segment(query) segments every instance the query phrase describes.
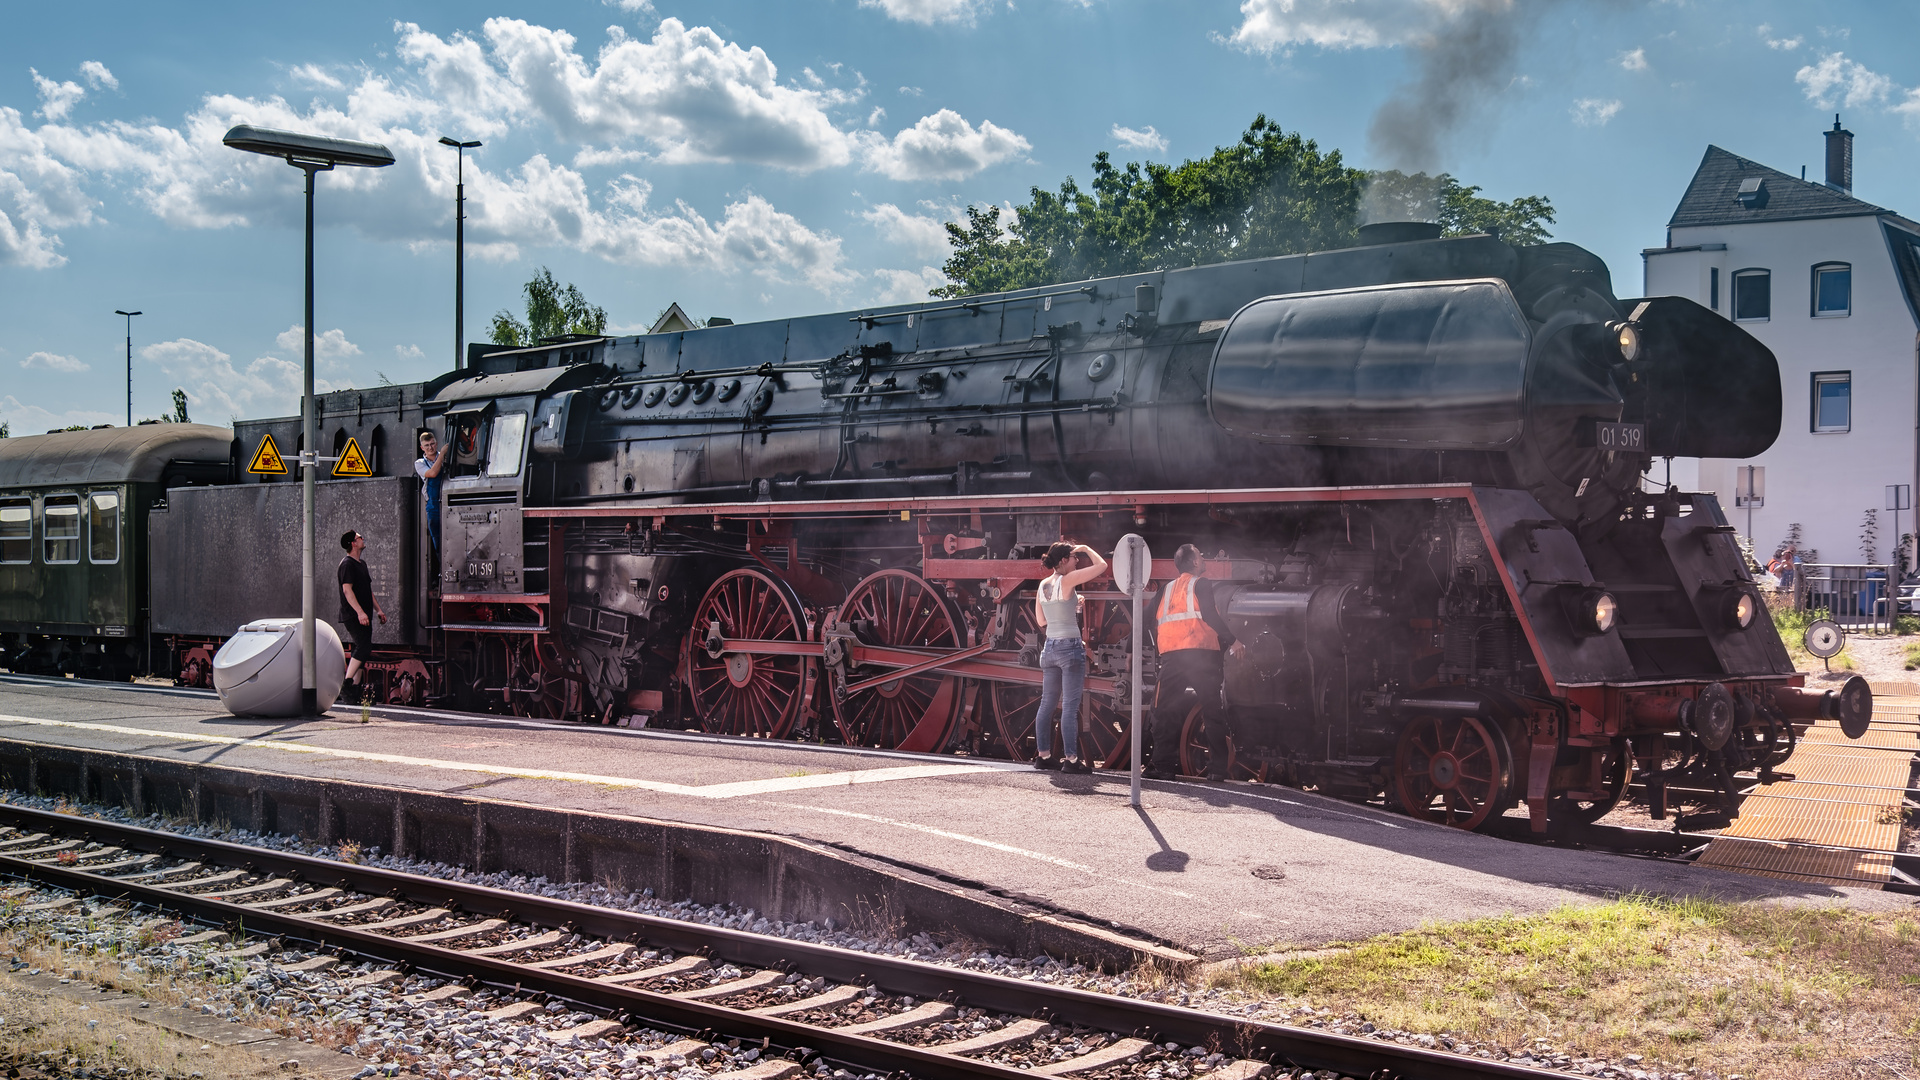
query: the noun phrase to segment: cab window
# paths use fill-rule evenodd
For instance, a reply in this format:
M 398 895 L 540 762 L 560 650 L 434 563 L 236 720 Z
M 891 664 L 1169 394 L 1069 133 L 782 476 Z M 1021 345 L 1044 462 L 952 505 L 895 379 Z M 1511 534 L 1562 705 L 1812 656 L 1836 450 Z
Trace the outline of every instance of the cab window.
M 0 500 L 0 564 L 22 564 L 31 562 L 32 526 L 32 509 L 30 500 L 24 499 Z
M 80 536 L 80 501 L 77 495 L 47 496 L 42 503 L 43 560 L 50 564 L 75 563 L 79 561 Z
M 88 496 L 87 507 L 90 562 L 97 564 L 110 564 L 119 562 L 119 544 L 120 498 L 117 492 L 93 492 Z
M 525 438 L 527 413 L 506 413 L 495 417 L 492 422 L 491 439 L 487 456 L 486 474 L 490 476 L 510 476 L 518 474 Z

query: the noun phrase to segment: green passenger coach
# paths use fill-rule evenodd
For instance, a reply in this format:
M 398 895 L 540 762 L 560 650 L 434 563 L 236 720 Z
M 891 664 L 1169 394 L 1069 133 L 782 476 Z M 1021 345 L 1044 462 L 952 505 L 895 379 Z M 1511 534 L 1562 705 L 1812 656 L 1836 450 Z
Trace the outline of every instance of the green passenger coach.
M 172 486 L 227 481 L 233 473 L 232 431 L 201 424 L 146 424 L 0 439 L 0 664 L 14 672 L 113 679 L 129 679 L 140 667 L 147 645 L 149 615 L 145 608 L 147 514 Z

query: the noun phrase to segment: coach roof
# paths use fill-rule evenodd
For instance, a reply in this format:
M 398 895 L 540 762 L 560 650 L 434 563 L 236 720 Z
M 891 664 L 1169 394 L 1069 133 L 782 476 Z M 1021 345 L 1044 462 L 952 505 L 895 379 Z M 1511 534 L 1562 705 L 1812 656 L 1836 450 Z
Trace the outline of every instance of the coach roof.
M 234 433 L 224 427 L 190 424 L 155 424 L 53 433 L 0 440 L 0 489 L 65 485 L 158 482 L 171 461 L 227 462 Z

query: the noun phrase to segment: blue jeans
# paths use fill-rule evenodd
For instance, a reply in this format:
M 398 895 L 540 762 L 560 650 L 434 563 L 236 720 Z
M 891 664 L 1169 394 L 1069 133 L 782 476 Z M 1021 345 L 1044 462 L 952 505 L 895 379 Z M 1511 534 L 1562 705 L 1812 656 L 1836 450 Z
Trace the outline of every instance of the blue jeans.
M 433 551 L 437 554 L 440 547 L 440 508 L 437 504 L 427 503 L 424 510 L 429 538 Z
M 1043 674 L 1042 693 L 1035 720 L 1036 751 L 1042 756 L 1050 755 L 1052 730 L 1057 708 L 1060 721 L 1062 750 L 1065 757 L 1078 758 L 1078 724 L 1088 664 L 1084 643 L 1079 639 L 1048 639 L 1045 643 L 1039 660 Z

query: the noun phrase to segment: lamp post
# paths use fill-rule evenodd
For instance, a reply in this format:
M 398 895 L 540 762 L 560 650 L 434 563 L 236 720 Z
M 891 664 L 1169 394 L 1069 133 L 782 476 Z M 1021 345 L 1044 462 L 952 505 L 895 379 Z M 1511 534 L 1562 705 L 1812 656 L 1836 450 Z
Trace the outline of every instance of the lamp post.
M 318 433 L 314 391 L 314 190 L 316 173 L 340 166 L 382 167 L 394 164 L 392 153 L 382 145 L 240 125 L 229 130 L 222 140 L 228 147 L 284 159 L 288 164 L 304 171 L 306 184 L 304 349 L 302 412 L 303 447 L 299 456 L 303 490 L 302 569 L 302 619 L 300 637 L 302 656 L 302 703 L 306 716 L 318 715 L 315 639 L 315 493 Z
M 444 135 L 438 141 L 443 145 L 455 148 L 457 153 L 456 214 L 456 273 L 455 338 L 456 348 L 454 369 L 459 370 L 465 367 L 463 306 L 464 298 L 464 186 L 463 179 L 464 149 L 482 146 L 481 141 L 460 141 Z
M 126 345 L 127 401 L 127 426 L 133 426 L 132 415 L 131 348 L 131 317 L 142 315 L 143 311 L 125 311 L 116 309 L 115 314 L 126 317 L 127 330 Z

